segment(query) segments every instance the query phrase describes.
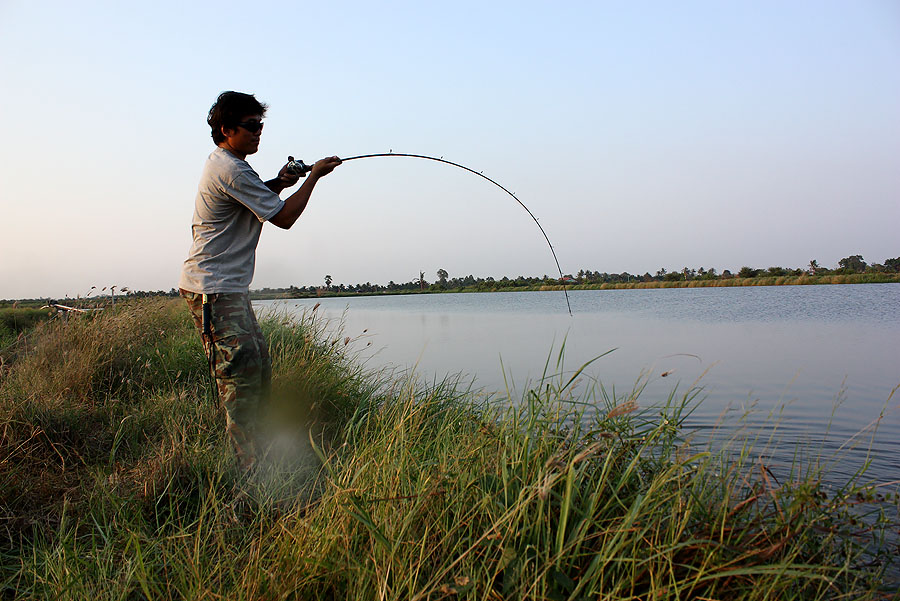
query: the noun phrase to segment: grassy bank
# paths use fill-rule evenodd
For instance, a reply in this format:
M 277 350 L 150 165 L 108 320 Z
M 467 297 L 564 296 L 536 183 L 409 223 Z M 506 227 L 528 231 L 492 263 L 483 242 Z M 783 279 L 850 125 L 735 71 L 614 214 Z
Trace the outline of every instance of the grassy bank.
M 607 290 L 632 289 L 677 288 L 727 287 L 767 286 L 810 285 L 860 284 L 881 283 L 900 283 L 900 274 L 878 273 L 860 273 L 858 274 L 823 275 L 779 276 L 767 276 L 747 278 L 736 277 L 724 279 L 701 279 L 666 281 L 642 281 L 595 284 L 576 284 L 566 287 L 570 290 Z M 563 286 L 541 286 L 540 290 L 561 290 Z
M 347 339 L 327 336 L 312 312 L 299 324 L 275 315 L 263 321 L 274 359 L 273 404 L 266 428 L 273 442 L 272 460 L 250 478 L 241 478 L 224 443 L 223 416 L 213 402 L 198 339 L 180 300 L 147 299 L 128 302 L 99 314 L 39 324 L 3 366 L 0 384 L 0 598 L 51 599 L 880 599 L 897 593 L 898 582 L 886 580 L 884 571 L 896 551 L 882 536 L 898 526 L 898 498 L 865 486 L 862 478 L 826 493 L 816 467 L 797 464 L 791 477 L 778 482 L 741 441 L 722 453 L 692 448 L 681 439 L 680 425 L 698 391 L 675 392 L 667 399 L 639 399 L 639 390 L 623 396 L 550 373 L 521 399 L 497 399 L 488 404 L 447 382 L 429 385 L 365 373 L 343 353 Z

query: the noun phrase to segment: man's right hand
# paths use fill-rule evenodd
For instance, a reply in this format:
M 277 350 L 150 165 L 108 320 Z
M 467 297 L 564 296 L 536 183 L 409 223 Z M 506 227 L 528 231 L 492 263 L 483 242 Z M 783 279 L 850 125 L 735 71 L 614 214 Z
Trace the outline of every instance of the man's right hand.
M 333 171 L 335 167 L 336 167 L 342 163 L 341 159 L 336 156 L 322 158 L 313 165 L 310 175 L 317 178 L 327 175 Z

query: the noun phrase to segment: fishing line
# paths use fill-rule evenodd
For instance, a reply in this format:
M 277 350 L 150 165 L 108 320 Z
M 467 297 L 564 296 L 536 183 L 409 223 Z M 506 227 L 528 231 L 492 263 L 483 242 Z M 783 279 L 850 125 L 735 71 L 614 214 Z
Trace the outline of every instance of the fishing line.
M 342 162 L 369 158 L 384 157 L 401 157 L 425 159 L 457 167 L 482 178 L 493 184 L 510 196 L 528 213 L 538 227 L 549 247 L 558 270 L 567 305 L 568 311 L 571 317 L 572 312 L 562 271 L 554 248 L 546 232 L 530 209 L 512 192 L 496 181 L 480 172 L 455 162 L 441 158 L 418 154 L 400 153 L 378 153 L 353 156 L 341 159 Z M 296 169 L 302 172 L 312 169 L 301 161 L 295 161 L 289 156 L 289 165 L 292 163 L 296 164 Z

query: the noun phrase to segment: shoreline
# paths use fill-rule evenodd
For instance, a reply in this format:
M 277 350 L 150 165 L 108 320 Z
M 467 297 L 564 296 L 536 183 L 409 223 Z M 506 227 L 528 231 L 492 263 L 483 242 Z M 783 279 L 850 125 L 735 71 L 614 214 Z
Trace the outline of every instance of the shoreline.
M 575 290 L 612 290 L 764 286 L 865 284 L 900 283 L 900 273 L 855 273 L 850 274 L 767 276 L 748 278 L 732 277 L 728 278 L 679 280 L 671 281 L 639 281 L 592 283 L 553 284 L 543 283 L 520 286 L 506 285 L 501 281 L 485 282 L 465 287 L 441 288 L 439 284 L 431 284 L 428 288 L 420 290 L 401 289 L 391 290 L 346 291 L 318 289 L 314 293 L 295 288 L 270 288 L 250 290 L 251 301 L 265 300 L 310 298 L 457 293 L 528 292 Z M 34 309 L 48 303 L 48 297 L 41 298 L 0 299 L 0 309 Z M 97 296 L 88 298 L 66 299 L 84 308 L 103 306 L 110 300 L 110 296 Z M 162 296 L 178 296 L 173 288 L 169 293 L 162 291 L 129 293 L 120 297 L 122 299 Z
M 267 292 L 250 290 L 250 300 L 341 297 L 459 293 L 530 292 L 573 290 L 616 290 L 727 287 L 769 286 L 865 284 L 900 283 L 900 274 L 872 273 L 861 274 L 782 276 L 769 276 L 749 278 L 703 279 L 668 281 L 641 281 L 592 284 L 588 283 L 564 285 L 560 284 L 546 284 L 523 286 L 474 286 L 459 288 L 431 288 L 423 290 L 369 291 L 364 292 L 319 290 L 317 294 L 283 291 Z

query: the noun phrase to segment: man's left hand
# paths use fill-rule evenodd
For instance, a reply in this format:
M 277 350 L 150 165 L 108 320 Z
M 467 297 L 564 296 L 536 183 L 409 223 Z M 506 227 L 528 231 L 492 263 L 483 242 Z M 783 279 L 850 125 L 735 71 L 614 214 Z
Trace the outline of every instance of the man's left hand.
M 299 181 L 300 177 L 300 173 L 291 173 L 288 169 L 288 164 L 285 164 L 281 169 L 278 174 L 277 180 L 284 185 L 284 188 L 290 187 L 294 185 Z

